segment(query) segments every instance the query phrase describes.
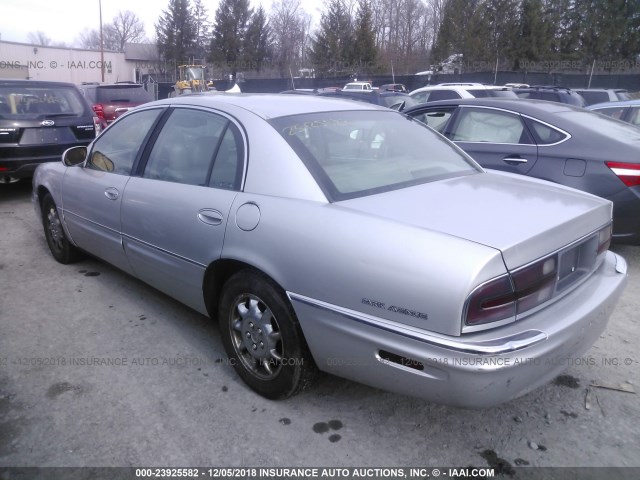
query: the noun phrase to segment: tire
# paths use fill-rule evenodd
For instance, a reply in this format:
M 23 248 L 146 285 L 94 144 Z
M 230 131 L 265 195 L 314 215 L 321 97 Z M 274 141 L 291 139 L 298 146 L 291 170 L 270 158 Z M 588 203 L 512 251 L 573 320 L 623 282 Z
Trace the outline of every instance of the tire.
M 78 261 L 81 257 L 79 250 L 71 244 L 66 235 L 59 217 L 55 203 L 51 195 L 47 193 L 44 197 L 42 203 L 42 218 L 46 240 L 53 257 L 60 263 L 65 264 L 69 264 Z
M 287 398 L 310 386 L 316 378 L 318 370 L 312 358 L 295 314 L 283 291 L 269 278 L 252 270 L 243 270 L 233 275 L 225 284 L 220 298 L 218 316 L 223 344 L 230 361 L 237 373 L 248 386 L 259 394 L 269 399 L 280 399 Z

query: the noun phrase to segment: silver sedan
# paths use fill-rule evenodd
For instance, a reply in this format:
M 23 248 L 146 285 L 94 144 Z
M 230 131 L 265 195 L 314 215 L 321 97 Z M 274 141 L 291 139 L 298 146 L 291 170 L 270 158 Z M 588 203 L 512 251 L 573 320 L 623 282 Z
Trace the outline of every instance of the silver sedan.
M 456 146 L 424 125 L 388 109 L 367 104 L 308 96 L 203 94 L 149 103 L 122 116 L 89 146 L 67 150 L 61 163 L 41 165 L 34 175 L 33 200 L 53 256 L 64 265 L 79 259 L 83 251 L 98 257 L 218 321 L 222 339 L 231 363 L 248 386 L 267 398 L 286 398 L 311 384 L 319 370 L 382 388 L 445 403 L 481 407 L 515 398 L 550 380 L 569 365 L 568 359 L 582 355 L 601 334 L 626 281 L 626 261 L 608 250 L 611 237 L 612 203 L 575 190 L 511 174 L 486 172 Z

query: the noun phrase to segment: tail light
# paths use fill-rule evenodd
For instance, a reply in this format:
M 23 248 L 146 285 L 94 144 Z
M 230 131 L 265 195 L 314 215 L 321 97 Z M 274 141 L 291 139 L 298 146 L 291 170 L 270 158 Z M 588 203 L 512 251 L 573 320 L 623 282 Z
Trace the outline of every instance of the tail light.
M 606 164 L 620 179 L 624 184 L 630 187 L 636 186 L 640 186 L 640 164 L 627 163 L 619 162 L 606 162 Z
M 96 137 L 101 133 L 102 129 L 102 124 L 100 119 L 98 116 L 94 116 L 93 119 L 94 128 Z
M 568 249 L 555 253 L 523 267 L 513 270 L 509 274 L 498 277 L 477 287 L 467 299 L 463 316 L 465 325 L 474 326 L 513 318 L 537 307 L 548 301 L 571 285 L 572 277 L 585 276 L 589 269 L 593 269 L 599 264 L 593 257 L 593 251 L 598 257 L 609 249 L 612 236 L 612 228 L 610 223 L 583 242 Z M 591 256 L 586 253 L 591 251 Z
M 104 120 L 105 119 L 104 114 L 104 109 L 102 104 L 94 104 L 92 107 L 97 116 L 100 120 Z

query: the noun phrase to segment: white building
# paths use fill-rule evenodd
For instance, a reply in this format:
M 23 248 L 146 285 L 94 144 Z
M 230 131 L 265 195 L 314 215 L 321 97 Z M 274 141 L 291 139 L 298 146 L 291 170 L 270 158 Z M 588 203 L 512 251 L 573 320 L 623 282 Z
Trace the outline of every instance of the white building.
M 132 49 L 138 55 L 128 56 L 120 52 L 105 51 L 102 62 L 100 51 L 58 47 L 52 47 L 10 42 L 0 41 L 0 78 L 17 78 L 69 82 L 77 84 L 84 82 L 99 82 L 110 83 L 139 80 L 141 73 L 146 73 L 147 62 L 151 63 L 150 59 L 143 59 L 144 53 L 151 57 L 157 51 L 154 45 L 147 46 L 146 50 L 139 48 Z M 104 67 L 104 81 L 101 75 Z

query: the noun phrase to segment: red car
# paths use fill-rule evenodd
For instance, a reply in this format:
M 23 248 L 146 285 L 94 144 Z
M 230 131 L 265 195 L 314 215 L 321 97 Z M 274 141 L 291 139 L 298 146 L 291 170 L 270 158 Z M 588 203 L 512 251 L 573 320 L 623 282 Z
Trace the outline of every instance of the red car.
M 79 88 L 89 103 L 100 120 L 103 128 L 112 122 L 121 115 L 134 107 L 154 100 L 153 96 L 144 89 L 143 85 L 132 83 L 100 84 L 94 83 L 80 85 Z

